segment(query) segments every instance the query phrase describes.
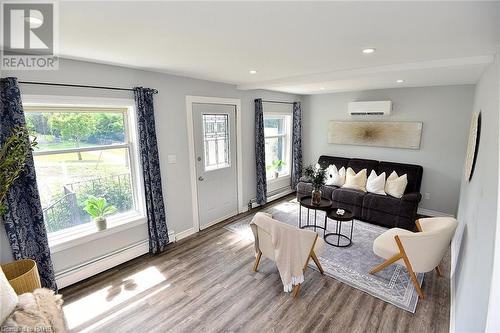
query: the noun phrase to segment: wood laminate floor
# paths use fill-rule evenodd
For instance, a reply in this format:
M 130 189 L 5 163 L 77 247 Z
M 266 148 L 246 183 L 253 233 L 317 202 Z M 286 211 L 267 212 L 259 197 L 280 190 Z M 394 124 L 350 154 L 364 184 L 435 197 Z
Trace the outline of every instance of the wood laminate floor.
M 443 262 L 444 278 L 439 278 L 435 272 L 427 273 L 424 280 L 423 290 L 427 297 L 419 301 L 415 315 L 409 313 L 311 269 L 307 269 L 300 297 L 295 299 L 283 292 L 278 273 L 274 264 L 263 258 L 257 273 L 251 272 L 254 260 L 253 243 L 221 227 L 235 220 L 235 217 L 170 246 L 163 254 L 156 256 L 145 255 L 103 273 L 62 290 L 68 322 L 73 332 L 87 331 L 92 332 L 314 332 L 449 332 L 449 254 Z

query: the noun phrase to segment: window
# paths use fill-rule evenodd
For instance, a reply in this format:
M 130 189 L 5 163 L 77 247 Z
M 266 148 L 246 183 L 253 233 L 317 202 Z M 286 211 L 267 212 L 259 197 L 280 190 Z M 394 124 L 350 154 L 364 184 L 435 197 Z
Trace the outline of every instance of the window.
M 141 188 L 137 182 L 135 150 L 132 144 L 134 142 L 130 125 L 132 119 L 128 108 L 36 106 L 30 105 L 25 107 L 27 125 L 32 134 L 37 137 L 38 147 L 33 151 L 38 187 L 40 194 L 46 228 L 49 235 L 59 234 L 72 228 L 91 223 L 92 219 L 84 209 L 86 200 L 92 197 L 105 198 L 108 204 L 116 207 L 116 213 L 107 217 L 109 222 L 115 221 L 138 215 L 142 206 L 137 189 Z
M 230 167 L 229 129 L 229 118 L 227 114 L 203 114 L 203 132 L 205 161 L 205 171 L 210 171 L 223 168 Z
M 291 114 L 264 113 L 265 154 L 266 158 L 266 179 L 271 181 L 283 177 L 290 177 L 291 163 L 290 164 L 291 156 Z

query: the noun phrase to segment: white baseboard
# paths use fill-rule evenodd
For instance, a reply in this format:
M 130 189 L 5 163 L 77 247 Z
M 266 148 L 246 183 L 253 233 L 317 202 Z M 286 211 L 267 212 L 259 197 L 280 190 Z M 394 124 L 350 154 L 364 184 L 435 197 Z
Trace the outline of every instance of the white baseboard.
M 59 288 L 63 288 L 83 280 L 140 256 L 149 252 L 149 240 L 146 239 L 121 249 L 112 252 L 84 263 L 64 270 L 55 274 L 56 282 Z M 173 231 L 169 231 L 169 240 L 175 240 L 175 234 Z
M 113 252 L 101 257 L 95 259 L 91 261 L 65 270 L 61 272 L 57 272 L 55 276 L 58 288 L 63 288 L 97 274 L 149 252 L 149 241 L 147 240 L 142 241 L 127 247 Z
M 196 233 L 198 231 L 193 227 L 178 233 L 175 236 L 175 240 L 176 242 L 192 235 Z
M 295 190 L 293 189 L 289 189 L 271 196 L 267 198 L 267 201 L 268 203 L 281 198 L 295 192 Z M 252 202 L 252 208 L 255 208 L 261 206 L 255 202 Z M 248 211 L 248 209 L 245 210 Z
M 454 217 L 454 215 L 437 211 L 423 208 L 418 208 L 417 214 L 424 215 L 432 217 Z

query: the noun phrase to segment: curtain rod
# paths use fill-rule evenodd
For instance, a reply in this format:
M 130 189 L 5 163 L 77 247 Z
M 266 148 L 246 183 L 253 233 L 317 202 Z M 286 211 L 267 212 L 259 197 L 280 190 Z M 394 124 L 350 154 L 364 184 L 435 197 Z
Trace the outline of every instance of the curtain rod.
M 262 102 L 272 103 L 285 104 L 292 104 L 293 106 L 294 102 L 292 102 L 278 101 L 266 100 L 262 100 Z
M 18 83 L 23 84 L 39 85 L 58 86 L 81 88 L 106 89 L 109 90 L 134 91 L 134 89 L 130 88 L 113 87 L 105 86 L 84 85 L 76 84 L 70 84 L 56 83 L 44 82 L 22 81 L 18 81 Z M 154 94 L 158 94 L 158 90 L 154 89 L 152 89 Z

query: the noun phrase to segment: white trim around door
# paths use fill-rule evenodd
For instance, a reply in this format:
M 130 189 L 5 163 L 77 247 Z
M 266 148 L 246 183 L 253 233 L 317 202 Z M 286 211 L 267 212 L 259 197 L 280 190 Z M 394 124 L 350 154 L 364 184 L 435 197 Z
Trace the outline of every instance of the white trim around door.
M 238 213 L 244 212 L 245 208 L 243 204 L 242 189 L 242 149 L 241 126 L 241 99 L 224 98 L 200 96 L 192 96 L 188 95 L 186 99 L 187 125 L 188 135 L 189 158 L 190 176 L 192 200 L 193 227 L 196 232 L 200 230 L 198 203 L 198 197 L 195 155 L 194 140 L 193 117 L 193 103 L 213 104 L 234 105 L 236 109 L 236 145 L 237 153 L 236 157 L 237 169 L 237 195 Z

